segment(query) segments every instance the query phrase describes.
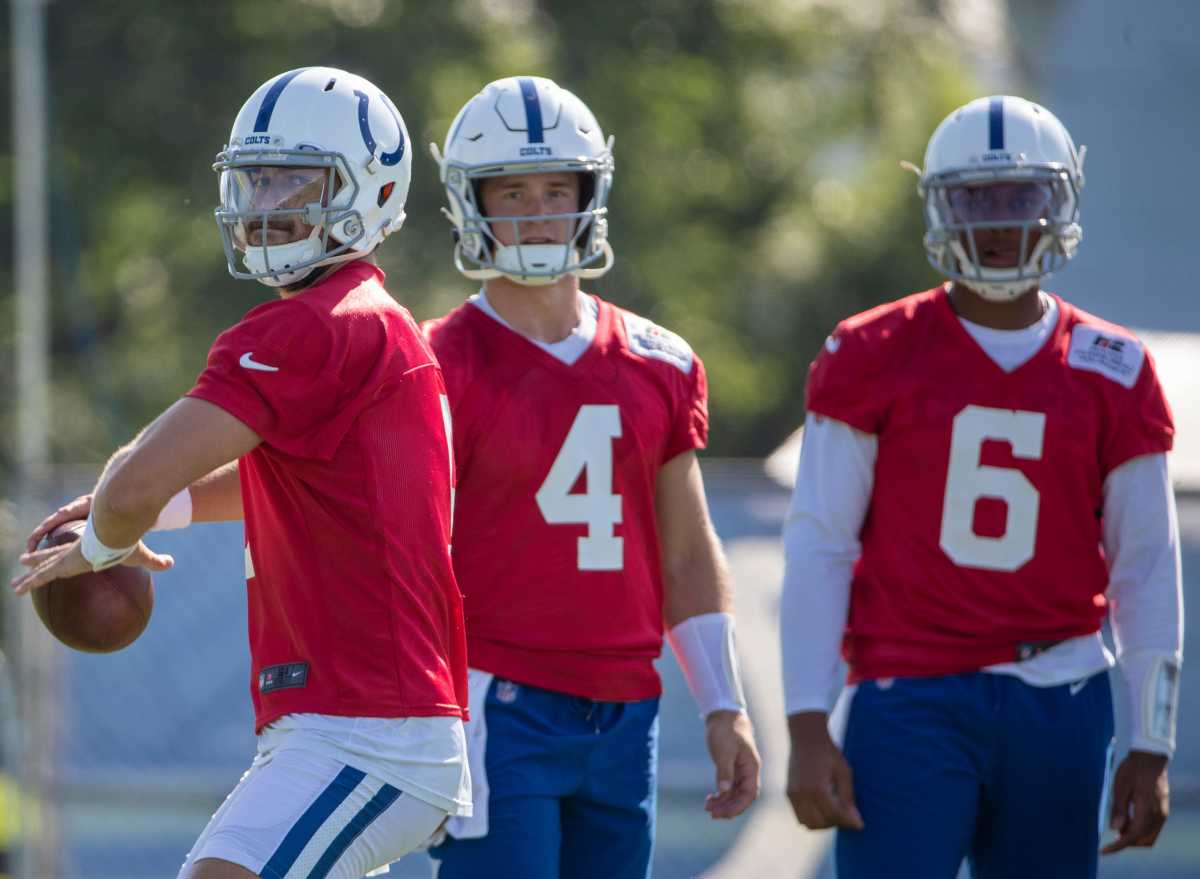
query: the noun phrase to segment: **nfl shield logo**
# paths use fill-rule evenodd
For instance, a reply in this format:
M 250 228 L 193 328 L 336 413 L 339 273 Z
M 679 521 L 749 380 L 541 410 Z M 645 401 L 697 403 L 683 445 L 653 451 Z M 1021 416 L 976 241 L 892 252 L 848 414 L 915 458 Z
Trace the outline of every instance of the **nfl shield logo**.
M 496 697 L 499 702 L 509 704 L 515 701 L 518 697 L 520 688 L 516 683 L 506 680 L 498 680 L 496 684 Z

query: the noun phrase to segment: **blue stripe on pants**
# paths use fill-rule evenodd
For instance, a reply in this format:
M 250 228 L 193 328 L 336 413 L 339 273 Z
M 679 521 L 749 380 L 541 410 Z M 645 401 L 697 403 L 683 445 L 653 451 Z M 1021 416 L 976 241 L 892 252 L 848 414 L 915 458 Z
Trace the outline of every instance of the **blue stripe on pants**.
M 365 777 L 365 773 L 352 767 L 346 766 L 304 813 L 292 828 L 261 871 L 261 879 L 283 879 L 291 868 L 305 847 L 321 826 L 346 799 Z
M 332 842 L 309 874 L 307 879 L 324 879 L 349 846 L 366 830 L 369 825 L 397 800 L 401 793 L 397 788 L 384 784 L 375 795 L 351 820 Z

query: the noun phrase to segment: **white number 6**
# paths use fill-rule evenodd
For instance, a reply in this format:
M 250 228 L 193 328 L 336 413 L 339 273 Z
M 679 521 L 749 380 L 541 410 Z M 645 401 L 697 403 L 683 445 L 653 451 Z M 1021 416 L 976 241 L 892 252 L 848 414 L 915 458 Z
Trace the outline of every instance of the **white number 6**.
M 1022 472 L 1009 468 L 979 465 L 980 454 L 984 441 L 989 439 L 1009 442 L 1015 458 L 1038 460 L 1042 456 L 1045 422 L 1044 413 L 991 408 L 969 405 L 954 418 L 947 480 L 943 505 L 939 545 L 953 561 L 961 566 L 1011 572 L 1028 562 L 1034 556 L 1040 496 L 1037 490 Z M 981 536 L 972 531 L 976 502 L 985 497 L 1000 499 L 1006 503 L 1007 511 L 1004 534 L 996 537 Z

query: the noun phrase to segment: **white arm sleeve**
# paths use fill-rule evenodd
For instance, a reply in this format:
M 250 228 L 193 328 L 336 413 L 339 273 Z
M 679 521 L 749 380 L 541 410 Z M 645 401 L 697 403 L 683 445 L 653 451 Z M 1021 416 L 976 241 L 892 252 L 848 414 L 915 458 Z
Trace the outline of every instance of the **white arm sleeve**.
M 687 618 L 669 630 L 667 637 L 678 664 L 704 718 L 715 711 L 746 712 L 746 704 L 734 641 L 734 619 L 731 613 L 713 612 Z
M 848 612 L 852 571 L 861 551 L 860 532 L 870 504 L 878 445 L 876 437 L 824 416 L 811 415 L 806 419 L 797 480 L 783 530 L 785 570 L 780 613 L 781 639 L 786 712 L 790 714 L 808 710 L 829 711 L 837 692 L 840 647 Z
M 1170 755 L 1174 752 L 1179 670 L 1182 659 L 1183 622 L 1179 535 L 1175 502 L 1164 453 L 1133 458 L 1110 472 L 1104 484 L 1103 543 L 1109 567 L 1108 597 L 1111 605 L 1111 626 L 1122 676 L 1129 689 L 1131 712 L 1131 748 Z
M 190 487 L 186 487 L 170 499 L 160 512 L 155 522 L 151 527 L 150 531 L 178 530 L 190 526 L 193 514 L 193 505 Z

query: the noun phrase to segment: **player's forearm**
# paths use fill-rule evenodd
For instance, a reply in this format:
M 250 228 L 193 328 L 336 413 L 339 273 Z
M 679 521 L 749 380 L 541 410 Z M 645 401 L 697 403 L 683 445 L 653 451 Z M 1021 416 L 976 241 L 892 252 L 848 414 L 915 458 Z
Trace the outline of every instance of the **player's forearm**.
M 194 482 L 188 489 L 192 505 L 191 522 L 211 522 L 241 520 L 244 516 L 242 501 L 240 480 L 237 460 L 226 464 Z
M 1104 546 L 1110 569 L 1111 622 L 1122 677 L 1129 694 L 1131 746 L 1136 749 L 1170 756 L 1174 749 L 1183 627 L 1178 528 L 1174 499 L 1164 454 L 1130 459 L 1108 475 L 1104 488 Z
M 160 512 L 177 493 L 212 474 L 252 450 L 261 440 L 249 427 L 219 407 L 205 401 L 186 397 L 178 401 L 138 435 L 134 443 L 115 454 L 99 483 L 92 506 L 94 532 L 104 546 L 114 548 L 132 546 L 155 522 Z M 217 481 L 228 487 L 231 476 L 226 474 Z
M 241 521 L 244 517 L 237 461 L 233 461 L 200 478 L 171 498 L 159 513 L 152 530 L 160 531 L 182 529 L 198 522 Z
M 138 470 L 135 457 L 136 441 L 115 453 L 104 470 L 93 494 L 90 515 L 96 535 L 104 545 L 115 548 L 132 546 L 152 527 L 160 511 L 171 496 L 170 488 L 157 487 Z
M 801 550 L 802 544 L 792 536 L 786 556 L 784 581 L 780 606 L 780 637 L 786 713 L 791 714 L 810 711 L 829 712 L 835 697 L 841 671 L 840 648 L 848 612 L 853 559 L 821 557 L 812 552 Z
M 665 577 L 664 592 L 666 597 L 664 619 L 667 626 L 667 639 L 703 717 L 711 721 L 722 712 L 743 713 L 747 708 L 737 652 L 729 576 L 716 536 L 712 534 L 711 539 L 703 541 L 689 564 L 670 571 Z
M 685 620 L 703 614 L 732 612 L 732 590 L 731 579 L 719 541 L 710 524 L 705 523 L 705 534 L 697 538 L 696 543 L 690 552 L 664 562 L 664 621 L 667 628 L 672 628 Z
M 699 464 L 694 452 L 687 452 L 668 462 L 661 468 L 656 485 L 656 516 L 661 546 L 664 598 L 663 617 L 668 629 L 689 618 L 708 613 L 727 613 L 732 609 L 731 581 L 720 543 L 709 516 Z
M 1109 567 L 1108 597 L 1112 608 L 1113 633 L 1118 653 L 1149 649 L 1175 652 L 1181 650 L 1183 631 L 1181 571 L 1177 514 L 1165 456 L 1160 454 L 1131 459 L 1110 473 L 1104 484 L 1103 543 Z
M 744 713 L 746 705 L 736 652 L 730 576 L 719 541 L 708 514 L 700 469 L 695 454 L 690 452 L 667 463 L 660 472 L 656 494 L 657 518 L 663 557 L 664 601 L 663 613 L 668 640 L 703 717 L 709 718 L 720 712 Z

